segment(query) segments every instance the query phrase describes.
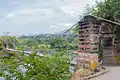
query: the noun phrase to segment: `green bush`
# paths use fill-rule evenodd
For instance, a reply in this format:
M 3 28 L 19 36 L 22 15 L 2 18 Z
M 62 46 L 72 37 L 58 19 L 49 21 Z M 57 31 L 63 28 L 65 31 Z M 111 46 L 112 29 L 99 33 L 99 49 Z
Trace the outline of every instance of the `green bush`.
M 40 56 L 35 56 L 34 53 L 32 55 L 28 56 L 24 56 L 24 55 L 18 57 L 20 58 L 14 57 L 1 59 L 0 61 L 1 65 L 0 65 L 2 68 L 2 64 L 4 66 L 2 70 L 1 68 L 0 71 L 3 73 L 0 73 L 2 77 L 3 75 L 7 80 L 11 80 L 13 77 L 17 79 L 15 80 L 32 80 L 30 79 L 39 80 L 70 80 L 71 76 L 71 72 L 70 74 L 69 69 L 70 64 L 68 63 L 67 63 L 69 59 L 65 53 L 66 52 L 61 52 L 54 54 L 48 57 L 49 56 L 38 57 Z M 17 70 L 17 67 L 21 65 L 25 67 L 24 68 L 27 70 L 25 74 L 24 76 L 21 70 Z M 4 71 L 6 71 L 6 70 L 12 75 L 4 74 Z
M 103 53 L 101 40 L 99 42 L 99 46 L 98 57 L 101 59 L 103 59 Z

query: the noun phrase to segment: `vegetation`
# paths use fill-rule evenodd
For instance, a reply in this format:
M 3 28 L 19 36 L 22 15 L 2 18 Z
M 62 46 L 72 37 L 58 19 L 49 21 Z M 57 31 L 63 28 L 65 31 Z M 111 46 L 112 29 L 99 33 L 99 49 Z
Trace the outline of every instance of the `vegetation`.
M 12 36 L 1 36 L 0 39 L 0 48 L 3 48 L 5 43 L 6 43 L 7 40 L 8 42 L 8 44 L 10 48 L 14 48 L 14 42 L 16 41 L 14 41 L 16 37 Z M 18 43 L 17 40 L 16 43 Z
M 70 67 L 70 59 L 71 61 L 69 54 L 68 55 L 68 50 L 77 50 L 77 35 L 71 35 L 63 37 L 47 35 L 40 35 L 35 37 L 33 36 L 26 36 L 17 38 L 17 46 L 18 50 L 30 50 L 33 52 L 28 56 L 26 56 L 23 52 L 21 55 L 21 52 L 10 52 L 2 50 L 0 53 L 3 56 L 0 56 L 0 76 L 4 78 L 6 79 L 4 80 L 9 80 L 13 79 L 20 80 L 70 80 L 71 78 L 71 73 L 69 69 Z M 36 54 L 38 50 L 43 51 L 44 56 L 37 56 Z M 4 47 L 5 42 L 4 41 L 6 40 L 2 40 L 4 38 L 1 38 L 1 44 L 2 43 L 1 47 Z M 49 50 L 57 50 L 54 52 L 50 53 L 48 53 L 52 55 L 50 55 L 46 54 L 51 51 Z M 9 37 L 12 41 L 13 42 L 14 42 L 15 37 Z M 13 43 L 8 43 L 11 45 L 10 48 L 13 48 Z
M 18 46 L 19 49 L 23 49 L 27 50 L 32 49 L 41 49 L 39 50 L 43 49 L 41 50 L 45 49 L 48 50 L 52 49 L 60 51 L 63 50 L 63 51 L 66 50 L 77 50 L 78 45 L 76 44 L 78 43 L 77 39 L 77 35 L 73 34 L 63 37 L 60 37 L 60 35 L 37 35 L 36 37 L 32 36 L 26 36 L 18 38 L 19 45 Z
M 99 59 L 103 59 L 103 55 L 102 46 L 101 40 L 99 40 L 99 46 L 98 50 L 99 48 L 98 55 Z
M 18 80 L 70 80 L 71 76 L 71 74 L 69 71 L 70 64 L 69 63 L 70 61 L 69 56 L 66 51 L 71 50 L 77 50 L 78 44 L 78 38 L 77 40 L 78 34 L 78 23 L 73 30 L 73 32 L 76 34 L 66 34 L 68 35 L 64 37 L 60 37 L 60 35 L 44 35 L 26 36 L 22 36 L 17 39 L 17 48 L 20 50 L 24 50 L 33 51 L 33 53 L 31 55 L 27 56 L 26 57 L 24 53 L 20 55 L 20 53 L 19 52 L 15 53 L 3 52 L 1 51 L 0 53 L 5 53 L 4 56 L 1 57 L 0 62 L 0 76 L 4 77 L 6 80 L 10 80 L 14 78 Z M 86 7 L 83 15 L 82 16 L 88 15 L 91 14 L 100 17 L 117 22 L 120 22 L 120 16 L 119 11 L 120 13 L 120 6 L 119 8 L 120 2 L 119 0 L 105 0 L 102 2 L 96 2 L 96 4 L 92 6 L 88 6 Z M 116 26 L 115 30 L 114 30 L 118 37 L 120 38 L 120 27 L 116 27 L 117 25 L 113 25 L 112 23 L 112 29 Z M 2 47 L 3 49 L 5 42 L 5 37 L 0 37 L 0 47 Z M 102 58 L 102 49 L 101 42 L 100 40 L 99 47 L 99 57 Z M 42 52 L 45 53 L 44 56 L 36 56 L 36 54 L 38 50 L 44 51 Z M 10 48 L 14 48 L 14 44 L 9 41 Z M 10 40 L 13 40 L 11 41 L 14 42 L 15 37 L 10 37 L 9 35 Z M 55 52 L 52 52 L 51 54 L 50 50 L 55 50 Z M 48 56 L 48 51 L 51 55 Z
M 69 71 L 69 66 L 70 66 L 69 62 L 69 58 L 67 54 L 65 53 L 67 52 L 58 52 L 60 53 L 56 53 L 48 57 L 49 56 L 38 57 L 40 56 L 35 56 L 35 53 L 34 53 L 29 56 L 24 56 L 24 53 L 21 55 L 14 57 L 15 56 L 9 57 L 4 57 L 0 59 L 0 76 L 4 77 L 6 80 L 10 80 L 14 78 L 14 79 L 19 80 L 34 80 L 32 79 L 37 80 L 70 80 L 71 76 L 71 73 Z
M 101 2 L 96 1 L 96 4 L 95 4 L 91 6 L 87 5 L 89 6 L 86 6 L 84 12 L 81 16 L 92 15 L 107 19 L 113 21 L 118 22 L 119 24 L 120 20 L 120 16 L 119 12 L 120 14 L 120 9 L 119 4 L 120 6 L 120 0 L 105 0 Z M 120 27 L 116 27 L 115 32 L 116 32 L 118 37 L 120 37 Z M 78 26 L 77 25 L 75 29 L 77 33 L 78 30 Z M 113 29 L 115 26 L 119 26 L 117 25 L 113 25 L 112 23 Z
M 81 17 L 88 15 L 92 15 L 103 18 L 109 20 L 113 21 L 114 22 L 118 22 L 119 24 L 120 20 L 120 16 L 119 12 L 120 14 L 120 9 L 119 4 L 120 6 L 120 0 L 105 0 L 101 2 L 96 1 L 96 3 L 95 4 L 91 6 L 87 5 L 84 10 L 84 13 L 79 17 L 83 18 Z M 113 24 L 111 23 L 112 26 L 111 29 L 113 32 L 111 33 L 115 33 L 119 43 L 120 41 L 120 26 L 118 25 Z M 102 48 L 100 47 L 103 47 L 99 45 L 99 57 L 102 58 Z M 78 25 L 76 25 L 76 26 L 73 30 L 76 34 L 78 31 Z

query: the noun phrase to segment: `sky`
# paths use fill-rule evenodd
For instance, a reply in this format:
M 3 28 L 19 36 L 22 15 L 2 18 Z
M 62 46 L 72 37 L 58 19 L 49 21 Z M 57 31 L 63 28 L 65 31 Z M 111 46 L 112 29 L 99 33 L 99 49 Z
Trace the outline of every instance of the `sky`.
M 92 5 L 94 4 L 96 0 L 0 0 L 0 26 L 1 32 L 0 30 L 0 35 L 3 35 L 3 32 L 9 32 L 9 35 L 20 35 L 27 34 L 25 35 L 35 34 L 39 34 L 54 33 L 62 31 L 70 27 L 75 23 L 78 21 L 79 21 L 79 17 L 81 13 L 82 13 L 84 8 L 87 4 Z M 97 0 L 100 1 L 102 0 Z

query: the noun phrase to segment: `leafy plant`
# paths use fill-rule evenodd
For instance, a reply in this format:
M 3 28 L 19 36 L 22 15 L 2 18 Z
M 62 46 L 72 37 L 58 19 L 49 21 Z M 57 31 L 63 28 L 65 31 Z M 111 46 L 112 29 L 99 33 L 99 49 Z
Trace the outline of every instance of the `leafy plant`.
M 99 40 L 99 46 L 98 50 L 99 48 L 98 53 L 98 57 L 101 59 L 103 59 L 103 55 L 102 46 L 101 40 Z
M 23 54 L 18 57 L 6 57 L 0 60 L 1 65 L 0 66 L 1 67 L 3 68 L 0 68 L 1 74 L 1 76 L 5 77 L 6 80 L 10 80 L 10 79 L 14 78 L 18 80 L 33 80 L 31 79 L 40 80 L 70 80 L 71 76 L 71 72 L 70 74 L 69 69 L 70 64 L 68 63 L 69 59 L 67 54 L 64 52 L 59 52 L 54 54 L 50 56 L 46 56 L 40 57 L 35 55 L 36 52 L 35 52 L 29 56 L 26 56 Z M 25 73 L 23 73 L 23 71 L 25 68 Z M 23 66 L 23 69 L 22 67 L 19 66 Z M 3 73 L 6 72 L 8 73 Z M 20 69 L 22 68 L 22 70 Z

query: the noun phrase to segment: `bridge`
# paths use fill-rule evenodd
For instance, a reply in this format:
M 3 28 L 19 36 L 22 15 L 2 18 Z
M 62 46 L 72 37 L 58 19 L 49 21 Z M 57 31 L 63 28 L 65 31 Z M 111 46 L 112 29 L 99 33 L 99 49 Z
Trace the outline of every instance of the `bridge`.
M 29 55 L 33 52 L 31 51 L 25 51 L 19 50 L 21 51 L 14 49 L 8 49 L 6 50 L 11 52 L 15 52 L 26 53 L 24 54 Z M 39 52 L 37 52 L 36 55 L 43 56 L 43 54 Z

